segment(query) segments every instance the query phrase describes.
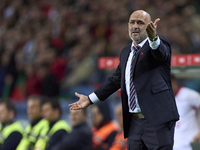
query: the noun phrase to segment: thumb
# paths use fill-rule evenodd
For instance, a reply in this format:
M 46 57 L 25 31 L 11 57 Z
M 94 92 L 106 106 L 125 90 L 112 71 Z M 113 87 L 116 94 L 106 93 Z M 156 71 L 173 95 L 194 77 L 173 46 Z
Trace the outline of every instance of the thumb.
M 76 92 L 75 91 L 75 95 L 80 98 L 81 94 L 80 94 Z
M 157 18 L 154 22 L 154 26 L 158 27 L 157 26 L 157 24 L 160 20 L 160 18 Z

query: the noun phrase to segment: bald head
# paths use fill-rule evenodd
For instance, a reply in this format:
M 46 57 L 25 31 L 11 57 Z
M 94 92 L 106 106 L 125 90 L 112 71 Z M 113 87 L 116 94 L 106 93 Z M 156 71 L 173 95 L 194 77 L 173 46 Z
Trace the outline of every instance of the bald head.
M 131 18 L 135 16 L 137 16 L 137 18 L 142 18 L 146 21 L 147 21 L 148 24 L 151 20 L 151 16 L 149 15 L 150 14 L 143 10 L 136 10 L 138 11 L 134 11 L 131 15 L 129 19 L 129 22 Z
M 129 35 L 130 37 L 136 45 L 143 41 L 147 36 L 146 29 L 146 28 L 148 24 L 151 20 L 151 16 L 146 11 L 140 10 L 136 10 L 138 11 L 134 11 L 130 16 L 128 25 L 129 31 Z

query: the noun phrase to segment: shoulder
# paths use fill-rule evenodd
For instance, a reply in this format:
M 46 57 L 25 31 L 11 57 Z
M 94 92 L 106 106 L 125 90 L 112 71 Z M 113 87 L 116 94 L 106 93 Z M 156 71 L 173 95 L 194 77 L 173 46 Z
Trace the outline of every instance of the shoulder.
M 18 132 L 19 131 L 15 131 L 11 133 L 8 138 L 14 138 L 12 139 L 21 138 L 22 137 L 22 133 Z
M 122 49 L 120 56 L 120 58 L 124 56 L 125 55 L 130 52 L 131 48 L 131 44 L 130 44 L 126 46 Z
M 122 52 L 127 51 L 129 51 L 131 47 L 131 44 L 130 44 L 126 46 L 122 49 Z
M 185 95 L 190 95 L 188 96 L 197 95 L 198 97 L 199 93 L 198 92 L 192 89 L 186 87 L 182 87 L 180 90 L 181 93 Z
M 63 130 L 61 129 L 68 131 L 66 132 L 70 132 L 71 131 L 70 127 L 65 120 L 59 120 L 59 121 L 55 123 L 52 129 L 53 130 L 57 130 L 55 131 L 59 130 Z
M 186 101 L 190 100 L 188 101 L 193 100 L 198 100 L 199 99 L 200 101 L 200 94 L 196 91 L 192 89 L 186 87 L 182 87 L 179 91 L 176 96 L 175 96 L 177 100 L 181 99 Z
M 92 135 L 91 128 L 90 130 L 89 126 L 85 125 L 86 126 L 83 126 L 80 130 L 81 133 L 85 135 Z
M 5 133 L 9 134 L 10 133 L 14 132 L 15 131 L 22 133 L 23 132 L 23 128 L 19 122 L 17 121 L 16 121 L 11 124 L 5 127 Z
M 159 35 L 159 37 L 161 41 L 166 41 L 164 42 L 170 43 L 167 37 L 163 36 L 164 35 Z
M 81 132 L 81 136 L 83 134 L 91 134 L 91 128 L 89 127 L 87 123 L 82 123 L 82 124 L 76 127 L 72 130 L 72 134 L 80 134 Z
M 57 131 L 52 135 L 58 135 L 56 136 L 62 135 L 67 133 L 66 130 L 62 129 L 61 129 Z

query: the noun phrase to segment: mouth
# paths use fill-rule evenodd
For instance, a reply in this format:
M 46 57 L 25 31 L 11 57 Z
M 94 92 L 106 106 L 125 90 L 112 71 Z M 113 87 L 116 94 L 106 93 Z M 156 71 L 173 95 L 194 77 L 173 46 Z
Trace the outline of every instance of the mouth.
M 135 34 L 139 34 L 139 32 L 132 32 L 132 34 L 137 35 Z
M 133 30 L 130 32 L 135 33 L 139 33 L 139 30 Z

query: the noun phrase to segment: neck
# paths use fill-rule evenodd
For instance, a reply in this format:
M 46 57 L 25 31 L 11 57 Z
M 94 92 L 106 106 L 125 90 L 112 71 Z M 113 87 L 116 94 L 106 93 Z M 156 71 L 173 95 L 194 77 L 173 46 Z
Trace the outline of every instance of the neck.
M 143 40 L 137 41 L 133 40 L 134 45 L 136 46 L 143 42 L 147 37 L 146 36 Z

